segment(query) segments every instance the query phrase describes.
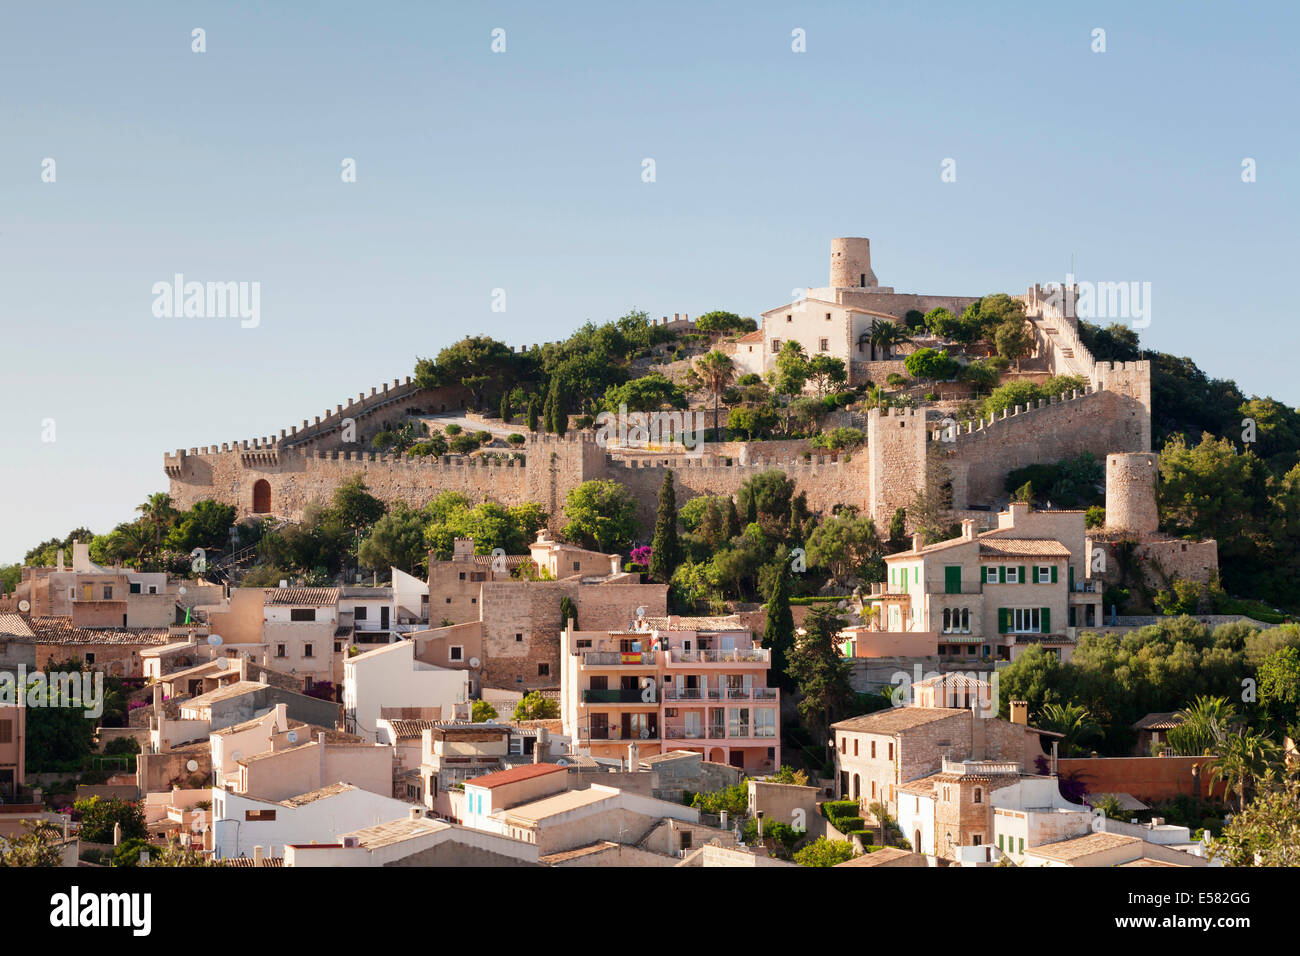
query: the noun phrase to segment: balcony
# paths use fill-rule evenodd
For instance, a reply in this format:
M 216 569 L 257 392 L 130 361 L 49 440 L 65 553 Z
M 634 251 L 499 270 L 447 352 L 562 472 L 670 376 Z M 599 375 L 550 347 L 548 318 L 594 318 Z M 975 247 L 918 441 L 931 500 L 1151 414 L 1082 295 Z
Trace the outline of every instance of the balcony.
M 652 651 L 634 652 L 610 651 L 583 651 L 582 656 L 582 665 L 587 666 L 655 666 L 657 658 L 657 652 Z
M 578 740 L 643 742 L 659 740 L 658 729 L 653 727 L 644 732 L 635 729 L 625 736 L 621 727 L 612 726 L 600 728 L 579 727 Z
M 743 688 L 687 688 L 665 687 L 662 698 L 666 701 L 703 702 L 734 701 L 752 700 L 757 701 L 776 701 L 779 693 L 776 688 L 763 687 Z
M 770 650 L 762 648 L 738 648 L 729 650 L 683 650 L 675 649 L 671 651 L 668 661 L 669 665 L 686 664 L 770 663 Z
M 691 725 L 669 722 L 664 727 L 665 739 L 675 740 L 722 739 L 726 738 L 725 726 L 715 725 L 706 726 L 702 725 Z
M 582 703 L 587 704 L 644 704 L 657 706 L 658 702 L 651 687 L 646 689 L 586 689 L 582 691 Z M 649 689 L 652 699 L 646 700 L 643 696 Z

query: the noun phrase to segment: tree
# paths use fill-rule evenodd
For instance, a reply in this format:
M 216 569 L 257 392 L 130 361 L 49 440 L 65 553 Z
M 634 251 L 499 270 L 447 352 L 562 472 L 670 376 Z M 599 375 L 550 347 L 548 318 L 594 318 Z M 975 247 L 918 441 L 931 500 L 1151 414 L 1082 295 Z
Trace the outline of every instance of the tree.
M 139 804 L 115 798 L 106 800 L 96 796 L 74 802 L 74 809 L 80 816 L 80 836 L 83 841 L 94 843 L 113 843 L 115 825 L 121 824 L 121 839 L 147 839 L 147 833 L 143 812 Z
M 416 573 L 427 568 L 428 547 L 425 542 L 425 514 L 400 503 L 375 523 L 357 551 L 360 565 L 382 572 L 393 566 L 409 573 Z
M 994 335 L 994 344 L 999 355 L 1011 361 L 1015 361 L 1018 371 L 1020 366 L 1020 359 L 1030 351 L 1033 341 L 1027 325 L 1023 319 L 1012 319 L 997 326 Z
M 695 368 L 703 383 L 706 390 L 714 401 L 714 436 L 717 437 L 719 425 L 719 410 L 723 395 L 735 379 L 735 368 L 731 358 L 721 351 L 714 350 L 696 360 Z
M 569 622 L 573 622 L 573 626 L 575 630 L 579 629 L 578 615 L 576 606 L 571 597 L 567 595 L 563 595 L 560 600 L 560 605 L 561 627 L 567 629 L 569 626 Z
M 681 550 L 677 526 L 678 519 L 673 471 L 666 468 L 659 493 L 657 514 L 649 572 L 652 580 L 662 583 L 668 583 L 681 559 Z
M 823 836 L 794 854 L 794 862 L 801 866 L 814 867 L 832 867 L 848 861 L 856 855 L 853 843 L 846 841 L 830 840 Z
M 1279 728 L 1288 732 L 1295 727 L 1300 716 L 1300 649 L 1293 645 L 1277 649 L 1262 660 L 1257 671 L 1260 704 Z
M 734 498 L 728 496 L 725 510 L 724 523 L 724 532 L 725 538 L 729 541 L 738 536 L 741 532 L 739 516 Z
M 1230 735 L 1222 742 L 1220 752 L 1209 761 L 1210 780 L 1224 782 L 1230 795 L 1234 790 L 1239 798 L 1241 811 L 1245 811 L 1247 794 L 1257 780 L 1271 775 L 1279 759 L 1279 748 L 1272 740 L 1260 734 L 1248 733 Z
M 510 398 L 510 393 L 507 391 L 502 394 L 500 405 L 500 416 L 503 424 L 510 424 L 513 415 L 513 411 Z
M 527 427 L 530 432 L 536 432 L 538 427 L 539 417 L 539 409 L 536 397 L 530 397 L 527 407 Z
M 362 477 L 357 475 L 342 482 L 334 491 L 331 512 L 345 530 L 352 535 L 358 536 L 381 518 L 386 510 L 384 503 L 369 492 Z
M 757 323 L 752 318 L 745 318 L 731 312 L 715 310 L 697 317 L 694 324 L 695 330 L 700 333 L 716 335 L 723 335 L 729 333 L 744 333 L 757 330 Z
M 658 411 L 666 406 L 677 409 L 687 408 L 687 396 L 680 386 L 661 374 L 656 372 L 608 388 L 600 404 L 607 412 L 618 413 L 623 405 L 629 412 L 647 412 Z
M 161 548 L 165 528 L 169 528 L 178 513 L 172 505 L 172 500 L 169 494 L 163 493 L 154 493 L 143 503 L 135 508 L 141 514 L 145 522 L 154 529 L 154 550 Z
M 37 821 L 23 820 L 24 831 L 22 835 L 5 839 L 0 838 L 0 867 L 62 867 L 61 847 L 62 833 L 58 827 L 46 820 Z
M 947 352 L 928 348 L 922 348 L 907 356 L 904 363 L 909 375 L 916 379 L 932 382 L 953 379 L 960 369 L 960 364 L 950 357 Z
M 774 368 L 767 373 L 773 389 L 780 395 L 785 396 L 787 400 L 786 430 L 789 431 L 789 397 L 801 395 L 808 378 L 808 361 L 801 345 L 795 341 L 786 341 L 776 359 Z
M 1219 838 L 1210 846 L 1210 857 L 1230 867 L 1262 866 L 1267 867 L 1300 866 L 1300 780 L 1292 778 L 1285 781 L 1271 783 L 1263 787 L 1250 804 L 1233 817 Z
M 555 701 L 543 696 L 540 691 L 534 690 L 525 695 L 519 702 L 514 711 L 512 719 L 518 721 L 553 719 L 559 717 L 559 706 Z
M 788 672 L 797 684 L 801 697 L 797 706 L 801 717 L 809 724 L 816 722 L 823 740 L 829 738 L 831 722 L 854 700 L 855 695 L 849 681 L 849 661 L 841 656 L 838 649 L 839 635 L 846 624 L 835 608 L 823 605 L 813 609 L 804 620 L 804 635 L 796 638 L 788 660 Z
M 819 396 L 825 396 L 830 389 L 843 385 L 846 381 L 847 375 L 844 360 L 829 355 L 817 354 L 808 360 L 808 379 L 814 386 Z
M 1049 703 L 1043 706 L 1038 718 L 1038 726 L 1042 729 L 1062 734 L 1060 748 L 1063 756 L 1074 756 L 1084 751 L 1083 743 L 1100 736 L 1100 729 L 1096 721 L 1086 708 L 1074 703 L 1067 704 Z
M 789 565 L 783 550 L 778 557 L 775 579 L 766 607 L 766 623 L 761 645 L 771 651 L 769 671 L 782 689 L 788 690 L 795 686 L 788 669 L 788 657 L 795 641 L 795 630 L 789 598 Z
M 842 582 L 852 576 L 868 581 L 884 580 L 883 545 L 876 532 L 874 521 L 868 516 L 842 514 L 827 519 L 814 530 L 807 542 L 808 559 L 814 566 L 828 569 L 835 580 Z
M 563 511 L 569 520 L 562 530 L 565 538 L 579 543 L 584 547 L 608 553 L 621 551 L 638 534 L 640 525 L 637 516 L 637 502 L 625 485 L 613 480 L 589 480 L 569 491 Z
M 1202 695 L 1197 697 L 1191 706 L 1178 712 L 1181 722 L 1167 731 L 1167 741 L 1174 754 L 1180 756 L 1200 756 L 1210 754 L 1221 745 L 1235 716 L 1234 709 L 1225 697 L 1210 697 Z
M 475 723 L 484 723 L 498 718 L 498 712 L 492 704 L 485 700 L 480 699 L 473 702 L 471 713 L 471 720 Z
M 226 861 L 212 858 L 200 851 L 183 846 L 173 840 L 162 846 L 150 846 L 148 853 L 148 862 L 140 865 L 151 867 L 219 867 L 227 865 Z

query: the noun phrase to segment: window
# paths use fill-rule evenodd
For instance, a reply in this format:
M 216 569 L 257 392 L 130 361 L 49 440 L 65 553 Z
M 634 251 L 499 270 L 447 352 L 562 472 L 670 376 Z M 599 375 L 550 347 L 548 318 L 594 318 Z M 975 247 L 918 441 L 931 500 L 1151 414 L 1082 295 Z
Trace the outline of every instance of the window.
M 276 818 L 276 810 L 245 810 L 245 822 L 261 822 L 274 821 Z
M 847 737 L 842 737 L 841 742 L 840 751 L 842 755 L 847 755 Z
M 470 577 L 470 582 L 484 582 L 487 578 L 487 572 L 477 571 L 479 572 L 471 572 Z
M 1039 608 L 1013 608 L 1012 613 L 1012 631 L 1019 633 L 1040 633 L 1041 620 Z
M 136 582 L 131 582 L 129 585 L 129 593 L 134 594 L 141 594 L 141 585 Z
M 454 645 L 449 648 L 449 660 L 454 661 L 459 661 L 463 660 L 463 646 L 459 645 Z
M 821 338 L 819 341 L 819 351 L 824 352 L 829 351 L 829 338 Z
M 1006 583 L 1011 584 L 1020 583 L 1019 578 L 1019 568 L 1016 566 L 1009 566 L 1005 569 L 1006 579 L 1005 577 Z
M 0 743 L 8 744 L 13 742 L 13 721 L 9 719 L 0 720 Z
M 982 845 L 982 834 L 974 834 L 972 838 L 973 844 L 971 845 L 978 846 Z
M 961 594 L 961 566 L 945 566 L 945 593 L 952 594 Z
M 825 320 L 827 321 L 831 321 L 832 319 L 832 313 L 828 312 L 826 313 L 825 314 Z
M 786 317 L 787 323 L 791 323 L 792 321 L 792 315 L 788 313 Z
M 539 677 L 546 677 L 550 676 L 549 667 L 549 663 L 543 662 L 537 665 L 537 673 Z
M 1036 567 L 1035 576 L 1035 583 L 1049 583 L 1052 579 L 1052 566 L 1048 565 L 1041 565 Z
M 336 641 L 334 644 L 334 653 L 340 653 L 342 649 L 341 642 Z
M 312 643 L 308 643 L 304 645 L 304 657 L 308 658 L 312 658 L 314 655 L 314 649 Z
M 989 565 L 984 568 L 985 574 L 985 583 L 998 583 L 998 567 L 991 565 Z
M 777 712 L 775 708 L 767 708 L 754 711 L 754 737 L 773 738 L 777 737 Z
M 155 585 L 150 585 L 148 592 L 149 594 L 153 595 L 158 593 L 157 586 Z
M 362 621 L 367 619 L 367 608 L 364 606 L 358 606 L 354 608 L 354 621 Z
M 276 658 L 283 658 L 287 656 L 286 651 L 286 644 L 276 644 Z
M 112 600 L 113 596 L 113 588 L 110 586 L 104 586 L 102 590 L 102 595 L 104 600 Z
M 876 743 L 873 739 L 870 746 L 870 757 L 875 760 L 876 757 Z
M 466 580 L 466 573 L 462 571 L 463 572 L 459 572 L 458 578 L 463 581 Z
M 88 653 L 85 655 L 86 663 L 89 665 L 93 665 L 95 662 L 95 653 Z
M 774 353 L 779 353 L 781 349 L 781 339 L 773 339 L 771 351 Z
M 890 742 L 888 745 L 888 760 L 892 762 L 894 759 L 894 743 Z
M 981 788 L 977 787 L 974 790 L 973 798 L 973 802 L 977 804 L 982 803 L 982 792 Z
M 516 643 L 521 643 L 523 640 L 523 633 L 516 633 L 515 637 Z
M 444 602 L 448 604 L 452 603 L 452 601 L 451 597 L 447 597 Z
M 316 610 L 313 608 L 293 608 L 291 611 L 291 621 L 301 622 L 316 621 Z
M 858 739 L 854 738 L 854 755 L 855 757 L 859 755 L 859 744 Z

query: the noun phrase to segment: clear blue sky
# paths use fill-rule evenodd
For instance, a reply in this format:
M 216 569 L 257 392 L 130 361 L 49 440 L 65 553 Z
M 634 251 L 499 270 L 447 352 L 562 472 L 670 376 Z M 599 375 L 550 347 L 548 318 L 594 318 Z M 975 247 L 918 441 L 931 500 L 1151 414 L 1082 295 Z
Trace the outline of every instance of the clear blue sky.
M 831 236 L 870 236 L 877 276 L 900 291 L 975 295 L 1062 279 L 1073 254 L 1079 279 L 1151 281 L 1153 316 L 1144 344 L 1194 358 L 1208 373 L 1298 403 L 1292 282 L 1297 255 L 1296 4 L 823 4 L 47 3 L 8 5 L 0 41 L 0 364 L 7 413 L 0 422 L 0 562 L 82 524 L 104 533 L 153 491 L 164 490 L 163 451 L 270 434 L 411 370 L 414 361 L 471 332 L 519 344 L 558 339 L 580 324 L 640 308 L 657 315 L 725 308 L 752 315 L 787 301 L 792 287 L 824 284 Z M 261 281 L 261 326 L 243 330 L 236 319 L 155 319 L 151 287 L 177 273 L 199 280 Z M 1258 183 L 1241 183 L 1242 158 L 1258 161 Z M 339 181 L 343 158 L 356 158 L 358 183 Z M 192 28 L 206 29 L 207 53 L 190 52 Z M 656 159 L 657 183 L 641 182 L 642 158 Z M 940 163 L 957 160 L 957 183 L 940 182 Z M 1106 29 L 1107 53 L 1090 51 L 1093 28 Z M 506 29 L 507 52 L 492 54 L 490 32 Z M 507 290 L 507 312 L 491 312 L 491 290 Z M 806 30 L 807 53 L 791 52 L 792 29 Z M 57 182 L 41 183 L 43 158 L 56 160 Z M 42 442 L 42 420 L 53 418 L 56 441 Z

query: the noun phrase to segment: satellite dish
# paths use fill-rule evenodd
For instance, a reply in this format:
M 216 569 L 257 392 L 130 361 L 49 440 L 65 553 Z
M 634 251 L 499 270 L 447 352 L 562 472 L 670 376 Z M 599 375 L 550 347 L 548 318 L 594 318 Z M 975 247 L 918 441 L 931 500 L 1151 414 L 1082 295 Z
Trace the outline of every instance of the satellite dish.
M 242 759 L 243 755 L 242 751 L 236 750 L 231 753 L 232 759 L 237 762 Z
M 642 729 L 640 732 L 640 739 L 649 739 L 649 729 Z
M 183 585 L 178 588 L 178 593 L 182 595 L 186 594 L 186 589 Z
M 199 764 L 194 760 L 192 759 L 187 762 L 186 767 L 189 772 L 195 772 L 199 769 Z
M 471 657 L 468 662 L 470 667 L 475 669 L 480 667 L 481 663 L 480 659 L 476 657 Z
M 210 646 L 217 647 L 223 645 L 224 639 L 219 634 L 213 633 L 208 636 L 207 642 Z
M 226 658 L 222 657 L 217 659 L 216 662 L 218 668 L 223 670 L 227 668 L 228 662 Z
M 636 610 L 636 615 L 638 620 L 643 619 L 646 615 L 647 606 L 638 606 Z
M 18 604 L 18 610 L 23 613 L 29 612 L 30 608 L 30 602 L 25 599 L 21 599 Z
M 290 730 L 286 736 L 287 741 L 292 744 L 298 742 L 298 732 L 295 730 Z

